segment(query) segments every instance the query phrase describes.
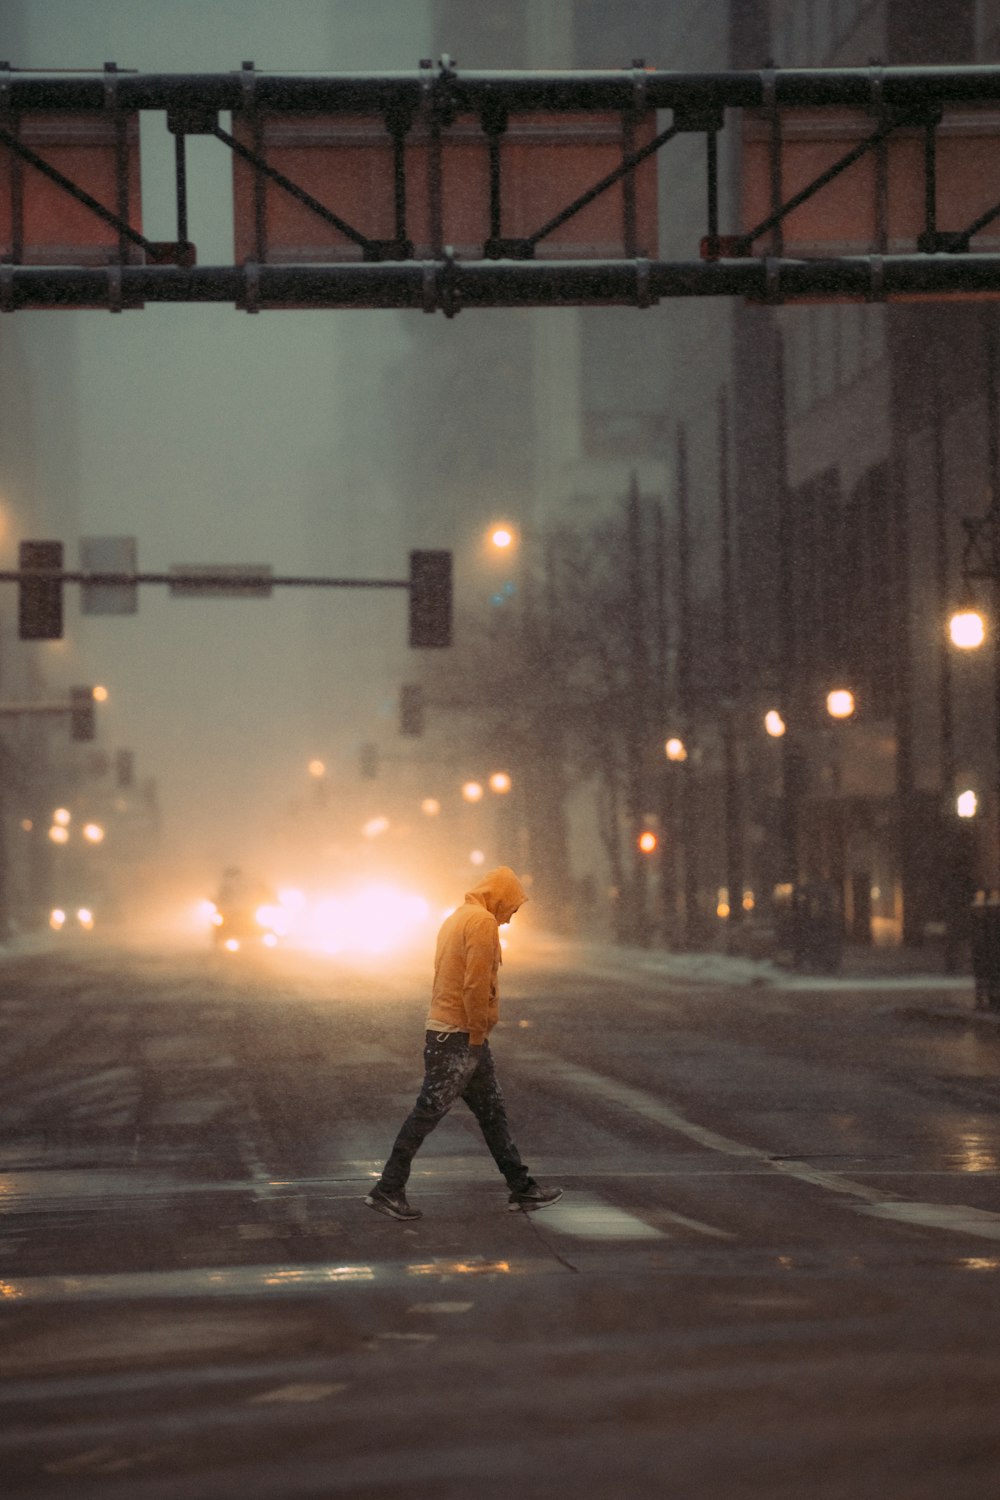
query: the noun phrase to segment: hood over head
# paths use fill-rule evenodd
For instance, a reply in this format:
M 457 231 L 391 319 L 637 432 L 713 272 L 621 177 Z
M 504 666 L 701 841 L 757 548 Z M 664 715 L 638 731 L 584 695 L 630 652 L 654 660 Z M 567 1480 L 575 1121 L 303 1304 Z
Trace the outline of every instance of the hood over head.
M 511 912 L 521 906 L 528 898 L 518 877 L 510 867 L 500 866 L 487 873 L 478 884 L 466 893 L 466 898 L 484 906 L 495 918 L 500 910 Z

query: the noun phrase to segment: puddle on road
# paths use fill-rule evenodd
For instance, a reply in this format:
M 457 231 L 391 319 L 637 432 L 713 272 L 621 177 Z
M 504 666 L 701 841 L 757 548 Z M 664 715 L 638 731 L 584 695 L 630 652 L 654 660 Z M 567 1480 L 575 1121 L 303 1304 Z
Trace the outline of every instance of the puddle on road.
M 72 1202 L 80 1207 L 124 1198 L 151 1197 L 237 1190 L 246 1193 L 252 1185 L 246 1182 L 232 1183 L 182 1181 L 172 1174 L 133 1169 L 77 1169 L 70 1168 L 13 1171 L 0 1174 L 0 1210 L 40 1211 L 52 1201 Z
M 333 1285 L 375 1281 L 375 1268 L 366 1264 L 319 1264 L 304 1266 L 236 1266 L 167 1271 L 131 1271 L 72 1276 L 38 1276 L 0 1280 L 0 1303 L 120 1300 L 209 1296 L 269 1296 L 327 1290 Z

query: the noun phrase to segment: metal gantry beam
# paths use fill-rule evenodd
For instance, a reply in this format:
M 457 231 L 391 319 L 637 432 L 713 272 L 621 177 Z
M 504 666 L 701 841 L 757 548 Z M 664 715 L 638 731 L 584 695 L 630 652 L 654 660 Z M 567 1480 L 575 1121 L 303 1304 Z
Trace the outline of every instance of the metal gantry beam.
M 0 310 L 90 306 L 118 311 L 152 302 L 226 302 L 250 312 L 270 307 L 390 307 L 454 314 L 463 308 L 611 303 L 647 307 L 664 298 L 727 295 L 773 304 L 804 297 L 865 300 L 954 295 L 1000 296 L 1000 255 L 972 243 L 1000 219 L 1000 178 L 968 220 L 939 227 L 938 200 L 954 162 L 939 155 L 940 125 L 948 111 L 964 110 L 981 119 L 1000 106 L 1000 68 L 994 66 L 781 70 L 702 74 L 651 70 L 536 72 L 460 71 L 447 59 L 398 74 L 261 74 L 249 62 L 230 73 L 142 75 L 114 67 L 91 73 L 24 72 L 0 67 L 0 229 L 7 217 L 0 275 Z M 903 131 L 922 135 L 923 217 L 913 252 L 894 253 L 883 221 L 872 253 L 788 255 L 781 235 L 796 213 L 863 160 L 885 173 L 885 149 Z M 389 160 L 390 226 L 382 236 L 358 223 L 358 200 L 341 202 L 339 179 L 323 194 L 299 181 L 265 131 L 266 123 L 334 119 L 337 131 L 364 117 L 376 128 Z M 571 121 L 598 114 L 621 122 L 613 165 L 604 154 L 589 181 L 568 184 L 564 201 L 511 233 L 511 142 L 517 122 L 536 121 L 540 113 Z M 637 240 L 635 198 L 643 169 L 685 133 L 705 136 L 705 219 L 691 229 L 691 257 L 667 262 Z M 254 206 L 248 242 L 230 265 L 198 266 L 189 223 L 186 139 L 190 134 L 216 138 L 243 174 Z M 151 242 L 139 227 L 124 122 L 143 111 L 162 111 L 176 147 L 177 239 Z M 722 225 L 718 163 L 719 137 L 740 130 L 740 111 L 767 121 L 776 188 L 767 212 L 748 225 Z M 109 243 L 86 264 L 56 264 L 25 251 L 23 189 L 39 176 L 50 200 L 100 219 Z M 857 112 L 865 122 L 862 138 L 788 193 L 781 191 L 785 115 L 803 109 Z M 30 134 L 29 121 L 62 117 L 100 120 L 115 127 L 113 183 L 103 194 L 72 178 Z M 620 253 L 553 257 L 553 235 L 612 198 L 623 221 Z M 268 195 L 326 238 L 326 250 L 278 248 L 270 236 Z M 474 244 L 453 248 L 441 240 L 448 209 L 463 193 L 478 198 L 485 228 Z M 441 153 L 463 120 L 478 152 L 474 168 L 450 172 Z M 414 243 L 417 191 L 427 194 L 426 251 Z

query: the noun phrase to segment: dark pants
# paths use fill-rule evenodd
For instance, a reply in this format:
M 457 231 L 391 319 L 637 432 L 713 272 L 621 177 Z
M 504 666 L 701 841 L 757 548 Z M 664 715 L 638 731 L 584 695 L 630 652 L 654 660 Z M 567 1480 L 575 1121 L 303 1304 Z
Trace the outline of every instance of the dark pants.
M 478 1055 L 470 1052 L 468 1032 L 438 1033 L 427 1031 L 424 1050 L 425 1078 L 415 1105 L 400 1130 L 378 1184 L 388 1193 L 405 1189 L 413 1158 L 423 1142 L 460 1096 L 475 1116 L 494 1160 L 512 1190 L 522 1191 L 533 1182 L 509 1133 L 504 1101 L 487 1041 Z

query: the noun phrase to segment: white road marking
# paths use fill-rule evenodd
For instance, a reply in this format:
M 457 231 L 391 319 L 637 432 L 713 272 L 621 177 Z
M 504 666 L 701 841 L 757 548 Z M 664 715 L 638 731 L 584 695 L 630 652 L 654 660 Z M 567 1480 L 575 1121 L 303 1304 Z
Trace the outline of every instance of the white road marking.
M 909 1202 L 881 1202 L 860 1210 L 870 1216 L 901 1222 L 967 1233 L 990 1239 L 1000 1240 L 1000 1215 L 971 1207 Z
M 411 1314 L 456 1314 L 468 1312 L 476 1305 L 471 1301 L 439 1301 L 437 1302 L 422 1302 L 411 1305 L 406 1311 Z
M 680 1226 L 707 1236 L 725 1239 L 733 1239 L 737 1236 L 730 1232 L 667 1209 L 656 1209 L 656 1218 L 663 1217 Z
M 881 1189 L 858 1182 L 839 1173 L 809 1166 L 806 1162 L 794 1159 L 776 1159 L 761 1149 L 698 1125 L 661 1099 L 632 1086 L 604 1076 L 546 1053 L 534 1051 L 521 1053 L 521 1060 L 570 1086 L 618 1104 L 710 1150 L 760 1163 L 771 1171 L 805 1182 L 841 1197 L 855 1198 L 865 1205 L 863 1212 L 875 1217 L 926 1227 L 965 1233 L 989 1239 L 1000 1239 L 1000 1214 L 966 1207 L 902 1201 Z
M 395 1341 L 417 1343 L 428 1343 L 437 1341 L 438 1335 L 432 1333 L 416 1332 L 399 1332 L 389 1331 L 377 1334 L 372 1339 L 367 1341 L 367 1347 L 372 1348 L 377 1347 L 379 1341 Z
M 349 1388 L 347 1382 L 337 1382 L 328 1384 L 299 1382 L 283 1386 L 248 1398 L 248 1404 L 287 1403 L 307 1403 L 326 1399 L 331 1396 L 341 1393 Z
M 563 1234 L 590 1239 L 639 1239 L 664 1238 L 663 1233 L 645 1221 L 626 1211 L 613 1206 L 588 1193 L 574 1192 L 538 1215 L 541 1226 Z

